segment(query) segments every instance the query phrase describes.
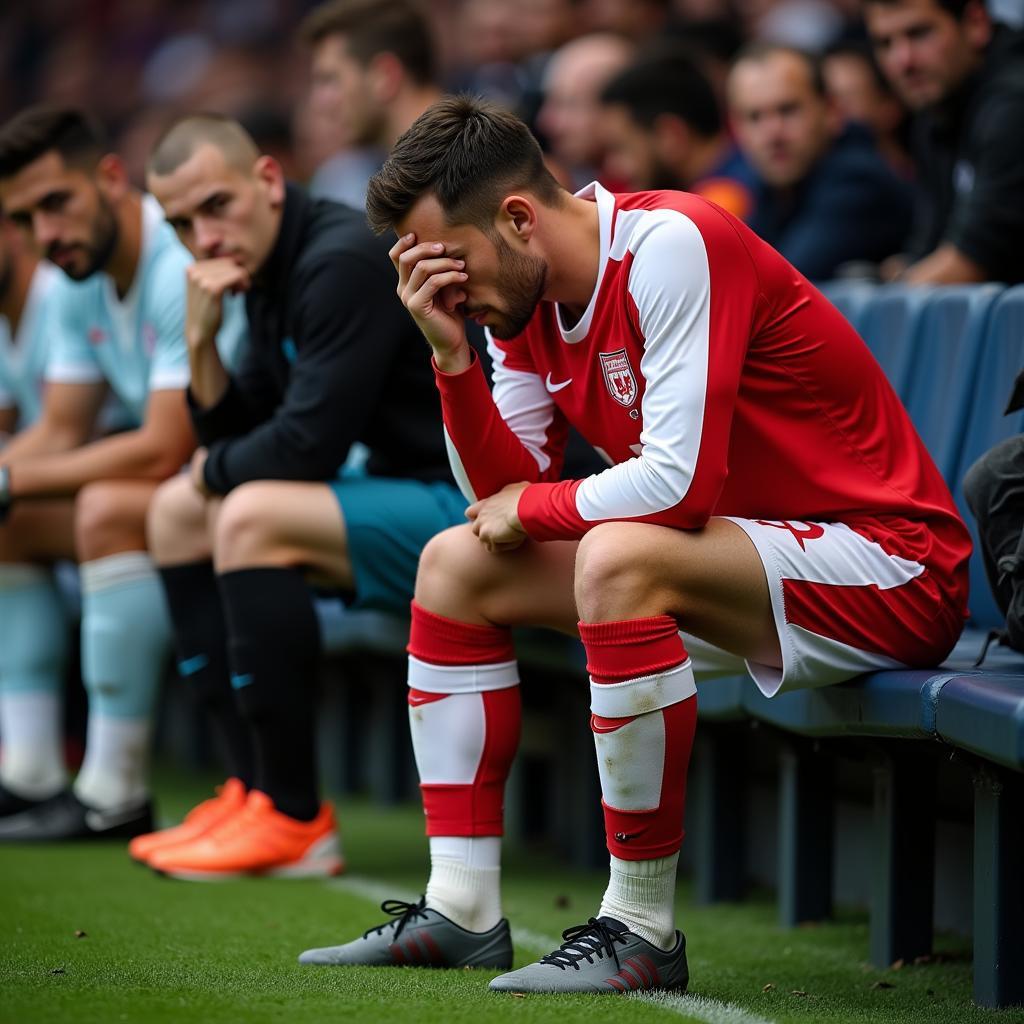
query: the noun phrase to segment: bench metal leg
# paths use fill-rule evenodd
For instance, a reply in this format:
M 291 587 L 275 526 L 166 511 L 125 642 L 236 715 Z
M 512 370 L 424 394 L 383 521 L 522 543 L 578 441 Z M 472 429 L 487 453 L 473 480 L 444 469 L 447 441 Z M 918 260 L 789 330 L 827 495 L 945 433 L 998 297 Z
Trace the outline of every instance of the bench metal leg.
M 363 752 L 360 740 L 366 708 L 360 689 L 354 680 L 358 678 L 352 659 L 332 661 L 322 669 L 320 677 L 321 682 L 317 714 L 317 745 L 321 778 L 327 791 L 342 794 L 357 792 L 361 784 L 359 759 Z
M 1020 777 L 985 766 L 975 775 L 974 873 L 974 1001 L 983 1007 L 1002 1007 L 1024 1003 L 1024 785 Z
M 813 744 L 797 742 L 785 745 L 780 758 L 778 897 L 780 926 L 791 927 L 804 922 L 826 920 L 832 912 L 833 846 L 834 810 L 831 759 L 817 752 Z
M 870 960 L 876 967 L 884 968 L 899 960 L 909 961 L 931 953 L 933 934 L 935 839 L 935 769 L 931 755 L 922 749 L 882 756 L 875 770 L 874 791 L 874 867 L 870 927 Z
M 383 804 L 393 804 L 412 797 L 410 779 L 414 777 L 408 715 L 407 690 L 404 667 L 393 660 L 361 659 L 359 684 L 369 695 L 367 719 L 362 725 L 366 733 L 365 749 L 368 788 L 373 799 Z
M 585 869 L 608 868 L 609 858 L 604 829 L 600 783 L 593 736 L 589 726 L 589 692 L 573 680 L 563 680 L 554 705 L 561 726 L 552 762 L 552 817 L 557 845 L 574 867 Z
M 692 847 L 694 864 L 694 901 L 699 904 L 741 900 L 744 894 L 746 835 L 746 782 L 743 732 L 728 726 L 702 725 L 698 729 L 691 769 L 686 815 L 687 843 Z

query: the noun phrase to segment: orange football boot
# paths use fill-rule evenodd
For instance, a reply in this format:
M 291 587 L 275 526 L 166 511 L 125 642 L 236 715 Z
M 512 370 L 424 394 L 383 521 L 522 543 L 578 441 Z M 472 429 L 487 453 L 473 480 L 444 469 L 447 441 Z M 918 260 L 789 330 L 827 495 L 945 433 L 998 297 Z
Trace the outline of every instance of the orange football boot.
M 215 796 L 202 802 L 190 811 L 179 825 L 138 836 L 131 840 L 128 848 L 129 854 L 136 861 L 145 864 L 152 853 L 159 849 L 197 839 L 229 816 L 240 811 L 245 804 L 247 791 L 241 780 L 231 777 L 222 785 L 217 787 Z
M 216 880 L 241 876 L 313 877 L 338 875 L 344 868 L 332 804 L 325 801 L 314 821 L 303 822 L 277 811 L 271 798 L 263 792 L 251 790 L 243 808 L 191 843 L 178 844 L 155 851 L 148 859 L 149 866 L 161 874 L 184 880 Z

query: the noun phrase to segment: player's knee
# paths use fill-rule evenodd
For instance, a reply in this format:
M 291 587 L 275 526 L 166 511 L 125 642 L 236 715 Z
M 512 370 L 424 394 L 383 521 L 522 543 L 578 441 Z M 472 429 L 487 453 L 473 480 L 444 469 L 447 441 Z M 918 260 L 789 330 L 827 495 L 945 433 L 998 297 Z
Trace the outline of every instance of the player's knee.
M 461 600 L 465 595 L 476 592 L 484 581 L 486 566 L 482 564 L 486 558 L 494 559 L 486 553 L 473 533 L 470 524 L 450 528 L 434 536 L 425 546 L 420 557 L 417 575 L 415 595 L 417 602 L 442 614 L 455 595 Z
M 117 482 L 97 481 L 87 485 L 79 491 L 75 504 L 75 542 L 79 558 L 83 561 L 88 561 L 137 546 L 144 541 L 144 525 L 134 503 L 122 501 L 123 492 Z
M 578 547 L 575 574 L 575 593 L 578 612 L 582 621 L 595 621 L 613 614 L 626 616 L 630 607 L 644 601 L 657 582 L 651 568 L 651 559 L 643 544 L 642 528 L 630 523 L 607 523 L 595 527 L 584 536 Z
M 214 541 L 215 557 L 218 571 L 228 571 L 262 564 L 280 543 L 280 531 L 275 511 L 273 486 L 263 482 L 250 482 L 237 487 L 225 497 L 218 515 Z
M 148 547 L 157 564 L 171 564 L 203 558 L 200 551 L 208 547 L 205 541 L 205 502 L 185 474 L 168 480 L 158 488 L 148 508 L 146 530 Z

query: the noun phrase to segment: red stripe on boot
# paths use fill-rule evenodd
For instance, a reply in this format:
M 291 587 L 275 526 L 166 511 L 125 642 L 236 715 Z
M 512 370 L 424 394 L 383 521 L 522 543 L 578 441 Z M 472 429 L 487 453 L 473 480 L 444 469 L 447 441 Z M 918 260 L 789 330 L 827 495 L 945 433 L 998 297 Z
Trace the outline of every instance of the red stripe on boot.
M 462 622 L 428 611 L 414 600 L 411 604 L 412 621 L 407 652 L 423 662 L 442 665 L 475 665 L 499 663 L 514 660 L 515 656 L 510 629 L 506 627 L 489 626 Z

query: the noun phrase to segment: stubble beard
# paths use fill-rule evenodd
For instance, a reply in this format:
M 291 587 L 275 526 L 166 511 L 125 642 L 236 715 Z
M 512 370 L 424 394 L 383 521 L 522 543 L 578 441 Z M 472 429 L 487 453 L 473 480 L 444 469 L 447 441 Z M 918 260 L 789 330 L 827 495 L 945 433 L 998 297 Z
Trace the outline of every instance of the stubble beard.
M 506 309 L 493 311 L 498 321 L 490 327 L 491 334 L 498 340 L 508 340 L 520 334 L 526 327 L 543 297 L 548 281 L 548 264 L 542 258 L 517 252 L 500 236 L 497 243 L 499 262 L 499 274 L 506 301 Z
M 106 198 L 98 192 L 99 205 L 96 216 L 93 221 L 90 240 L 85 249 L 87 256 L 85 265 L 79 269 L 65 269 L 65 273 L 73 280 L 81 281 L 104 269 L 109 262 L 116 247 L 119 235 L 116 214 Z

